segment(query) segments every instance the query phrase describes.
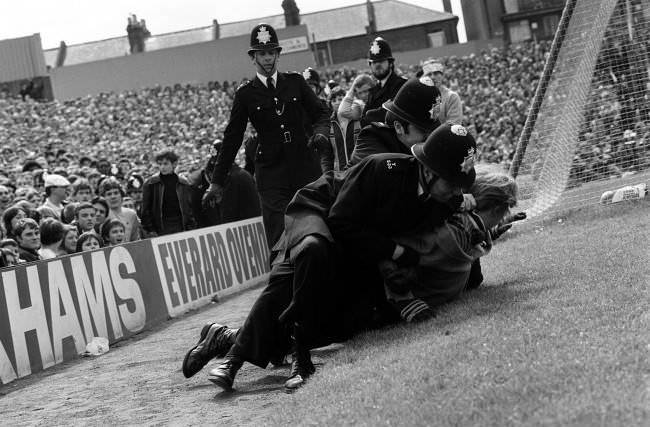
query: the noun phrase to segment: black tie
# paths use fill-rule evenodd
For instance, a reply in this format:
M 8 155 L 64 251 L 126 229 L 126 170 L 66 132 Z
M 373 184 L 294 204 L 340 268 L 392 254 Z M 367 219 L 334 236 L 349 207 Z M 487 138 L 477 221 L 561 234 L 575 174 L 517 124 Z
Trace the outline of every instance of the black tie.
M 270 90 L 275 91 L 275 87 L 274 86 L 272 77 L 267 77 L 267 86 Z

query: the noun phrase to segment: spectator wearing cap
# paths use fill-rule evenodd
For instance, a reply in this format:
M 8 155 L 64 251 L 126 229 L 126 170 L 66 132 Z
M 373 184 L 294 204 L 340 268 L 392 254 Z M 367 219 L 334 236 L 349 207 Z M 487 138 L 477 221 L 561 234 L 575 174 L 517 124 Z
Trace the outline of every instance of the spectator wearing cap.
M 212 175 L 214 166 L 221 149 L 221 142 L 217 140 L 213 146 L 213 155 L 203 170 L 194 175 L 192 184 L 193 192 L 193 212 L 197 212 L 197 221 L 200 227 L 203 227 L 242 220 L 259 216 L 261 212 L 254 179 L 251 174 L 233 162 L 223 193 L 221 203 L 205 207 L 201 206 L 201 199 L 210 184 L 209 179 Z
M 159 167 L 159 172 L 147 179 L 143 186 L 142 221 L 143 228 L 149 237 L 171 234 L 196 228 L 191 202 L 191 189 L 189 181 L 184 177 L 176 175 L 175 170 L 179 158 L 173 150 L 165 150 L 155 155 L 155 160 Z
M 67 196 L 67 192 L 70 186 L 70 182 L 63 176 L 56 174 L 47 174 L 44 179 L 44 183 L 46 199 L 43 206 L 53 210 L 57 219 L 61 220 L 61 216 L 64 206 L 64 202 Z
M 394 100 L 385 102 L 382 106 L 386 112 L 385 123 L 374 122 L 362 129 L 357 139 L 348 167 L 354 166 L 370 155 L 381 153 L 397 153 L 408 154 L 414 144 L 423 142 L 430 133 L 439 126 L 440 122 L 431 115 L 431 111 L 440 93 L 430 82 L 424 83 L 414 77 L 401 87 Z
M 462 124 L 463 120 L 463 113 L 462 104 L 459 95 L 444 85 L 445 80 L 444 75 L 444 68 L 441 62 L 430 59 L 423 63 L 422 70 L 424 76 L 431 78 L 435 85 L 441 93 L 439 101 L 436 103 L 435 110 L 438 116 L 438 120 L 442 123 L 447 123 Z
M 380 109 L 385 102 L 394 98 L 401 87 L 406 83 L 406 79 L 397 75 L 395 71 L 394 60 L 390 46 L 387 41 L 381 37 L 377 37 L 373 41 L 369 49 L 368 56 L 368 63 L 375 78 L 378 83 L 369 91 L 368 100 L 363 111 L 364 117 L 361 122 L 365 126 L 371 122 L 365 117 L 368 112 L 372 110 Z M 378 110 L 383 113 L 386 111 Z
M 15 239 L 18 244 L 18 249 L 19 257 L 22 261 L 29 262 L 41 260 L 38 250 L 41 246 L 39 225 L 36 221 L 30 218 L 25 218 L 18 221 L 18 222 L 14 229 L 15 235 Z
M 125 193 L 119 181 L 114 177 L 108 177 L 102 181 L 99 187 L 100 195 L 105 198 L 109 208 L 108 219 L 116 219 L 122 222 L 125 232 L 124 241 L 128 242 L 140 240 L 141 236 L 141 226 L 139 218 L 134 210 L 122 207 L 123 198 Z

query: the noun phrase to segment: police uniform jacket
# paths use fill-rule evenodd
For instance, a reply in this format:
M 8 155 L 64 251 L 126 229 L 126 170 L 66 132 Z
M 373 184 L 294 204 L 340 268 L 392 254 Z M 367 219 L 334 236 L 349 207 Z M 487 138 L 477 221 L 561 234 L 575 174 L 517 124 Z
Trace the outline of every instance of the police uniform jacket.
M 383 86 L 377 85 L 370 89 L 368 100 L 364 108 L 363 115 L 370 110 L 381 108 L 383 103 L 394 98 L 397 93 L 404 83 L 408 80 L 398 75 L 397 76 L 393 70 Z
M 374 122 L 363 128 L 359 134 L 355 147 L 347 166 L 351 167 L 357 164 L 362 160 L 372 154 L 387 153 L 393 153 L 410 154 L 410 150 L 398 139 L 394 129 L 383 123 L 378 122 Z
M 257 78 L 241 86 L 235 94 L 229 122 L 225 130 L 221 151 L 211 181 L 223 186 L 228 172 L 242 143 L 244 131 L 249 120 L 257 131 L 258 137 L 258 144 L 255 156 L 255 170 L 257 186 L 259 191 L 271 188 L 278 189 L 296 189 L 317 178 L 320 174 L 319 162 L 315 153 L 307 147 L 307 138 L 303 125 L 308 119 L 314 127 L 314 133 L 329 134 L 329 115 L 300 74 L 278 72 L 275 91 L 268 88 Z
M 316 234 L 342 245 L 345 251 L 372 264 L 384 259 L 391 259 L 396 245 L 389 237 L 408 231 L 425 222 L 434 226 L 441 225 L 458 207 L 437 202 L 419 193 L 419 164 L 413 156 L 393 153 L 370 155 L 355 167 L 343 172 L 329 172 L 298 191 L 288 206 L 286 212 L 285 233 L 276 249 L 289 249 L 305 236 Z

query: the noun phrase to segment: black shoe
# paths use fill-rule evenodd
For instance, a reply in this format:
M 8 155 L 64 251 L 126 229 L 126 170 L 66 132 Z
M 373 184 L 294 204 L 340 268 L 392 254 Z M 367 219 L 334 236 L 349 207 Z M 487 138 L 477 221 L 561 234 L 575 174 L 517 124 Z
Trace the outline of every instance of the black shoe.
M 228 391 L 232 390 L 232 387 L 236 374 L 244 362 L 239 357 L 235 356 L 229 355 L 220 365 L 210 371 L 207 378 L 216 385 L 222 388 L 223 390 Z
M 302 386 L 305 382 L 307 378 L 315 372 L 315 368 L 311 360 L 310 354 L 308 350 L 300 350 L 294 352 L 292 355 L 293 358 L 291 372 L 290 376 L 285 383 L 285 387 L 288 391 L 292 391 Z
M 228 351 L 232 345 L 237 330 L 230 329 L 226 326 L 214 323 L 203 326 L 199 341 L 193 348 L 188 351 L 183 361 L 182 368 L 183 373 L 186 378 L 190 378 L 198 372 L 212 359 L 216 357 L 223 357 Z

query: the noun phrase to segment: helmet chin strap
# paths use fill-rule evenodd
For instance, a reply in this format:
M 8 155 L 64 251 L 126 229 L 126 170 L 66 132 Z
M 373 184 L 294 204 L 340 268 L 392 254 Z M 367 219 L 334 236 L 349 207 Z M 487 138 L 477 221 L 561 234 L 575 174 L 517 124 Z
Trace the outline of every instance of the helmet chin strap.
M 258 61 L 257 56 L 255 56 L 255 62 L 263 72 L 263 74 L 269 77 L 273 74 L 272 71 L 269 75 L 266 71 L 265 67 Z M 273 72 L 276 68 L 277 60 L 279 55 L 276 54 L 274 57 L 273 66 L 271 69 Z

